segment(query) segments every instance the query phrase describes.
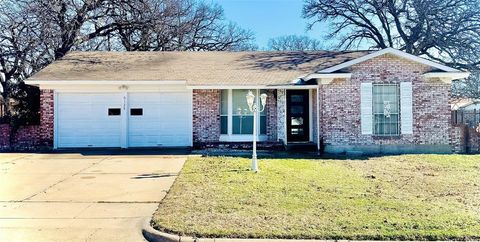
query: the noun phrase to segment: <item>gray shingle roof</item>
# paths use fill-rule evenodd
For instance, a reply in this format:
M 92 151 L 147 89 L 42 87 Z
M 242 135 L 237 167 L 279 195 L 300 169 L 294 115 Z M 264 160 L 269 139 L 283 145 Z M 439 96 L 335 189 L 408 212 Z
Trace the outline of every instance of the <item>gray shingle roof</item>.
M 61 59 L 56 61 L 33 76 L 28 80 L 55 81 L 94 81 L 98 80 L 113 81 L 142 81 L 183 80 L 192 86 L 225 85 L 285 85 L 302 76 L 317 71 L 369 54 L 369 51 L 318 51 L 316 52 L 72 52 Z

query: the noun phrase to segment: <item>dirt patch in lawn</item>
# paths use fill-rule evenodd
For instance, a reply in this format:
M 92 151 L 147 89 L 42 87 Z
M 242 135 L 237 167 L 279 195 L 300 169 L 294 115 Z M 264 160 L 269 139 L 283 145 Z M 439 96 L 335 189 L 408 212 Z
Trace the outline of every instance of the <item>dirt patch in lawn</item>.
M 193 157 L 188 160 L 172 188 L 160 205 L 154 217 L 154 224 L 157 229 L 178 234 L 202 237 L 324 239 L 374 239 L 425 240 L 480 239 L 480 156 L 440 155 L 405 155 L 373 158 L 362 160 L 308 159 L 260 159 L 261 173 L 255 174 L 249 171 L 250 160 L 243 158 L 219 157 Z

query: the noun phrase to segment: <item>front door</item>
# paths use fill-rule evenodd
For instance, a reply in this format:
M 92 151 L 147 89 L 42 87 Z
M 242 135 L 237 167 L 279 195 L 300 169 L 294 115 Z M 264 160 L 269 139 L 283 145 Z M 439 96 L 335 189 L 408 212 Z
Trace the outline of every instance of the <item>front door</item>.
M 287 90 L 287 142 L 309 142 L 309 90 Z

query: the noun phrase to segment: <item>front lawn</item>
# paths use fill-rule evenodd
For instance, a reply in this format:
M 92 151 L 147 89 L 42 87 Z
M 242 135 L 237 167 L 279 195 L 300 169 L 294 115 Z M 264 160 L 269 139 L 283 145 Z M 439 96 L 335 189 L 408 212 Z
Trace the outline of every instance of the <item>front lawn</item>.
M 154 225 L 157 229 L 173 233 L 201 237 L 270 238 L 351 239 L 447 240 L 452 239 L 480 239 L 480 156 L 442 155 L 405 155 L 373 158 L 362 160 L 308 159 L 260 159 L 261 173 L 255 174 L 249 171 L 250 160 L 243 158 L 219 157 L 189 158 L 176 181 L 154 216 Z

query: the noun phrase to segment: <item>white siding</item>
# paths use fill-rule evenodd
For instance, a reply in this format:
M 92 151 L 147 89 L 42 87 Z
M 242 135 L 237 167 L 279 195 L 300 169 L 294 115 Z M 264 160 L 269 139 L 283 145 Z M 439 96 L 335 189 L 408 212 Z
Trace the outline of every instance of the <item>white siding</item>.
M 373 134 L 373 117 L 372 110 L 373 106 L 372 95 L 373 95 L 372 90 L 372 83 L 362 83 L 360 92 L 361 94 L 361 131 L 363 135 Z
M 401 121 L 401 133 L 404 134 L 413 134 L 413 116 L 412 99 L 413 101 L 412 92 L 413 94 L 412 87 L 412 83 L 410 82 L 402 82 L 400 85 L 400 93 L 401 115 L 400 117 Z

